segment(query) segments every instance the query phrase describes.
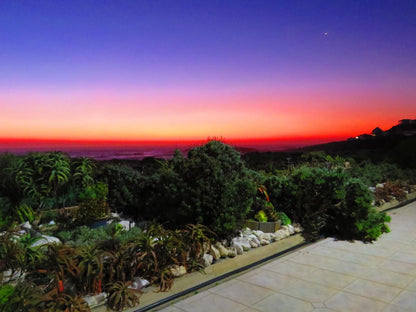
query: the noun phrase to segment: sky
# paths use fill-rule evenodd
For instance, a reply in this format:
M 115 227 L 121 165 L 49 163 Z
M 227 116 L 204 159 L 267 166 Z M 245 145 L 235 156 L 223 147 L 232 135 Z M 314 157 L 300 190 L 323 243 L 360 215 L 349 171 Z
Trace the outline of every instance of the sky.
M 0 140 L 13 143 L 23 139 L 59 140 L 140 141 L 175 141 L 198 140 L 215 137 L 231 140 L 320 142 L 343 139 L 369 132 L 377 126 L 385 130 L 396 124 L 400 119 L 416 117 L 416 2 L 412 0 L 368 0 L 240 1 L 115 1 L 1 0 L 0 5 Z

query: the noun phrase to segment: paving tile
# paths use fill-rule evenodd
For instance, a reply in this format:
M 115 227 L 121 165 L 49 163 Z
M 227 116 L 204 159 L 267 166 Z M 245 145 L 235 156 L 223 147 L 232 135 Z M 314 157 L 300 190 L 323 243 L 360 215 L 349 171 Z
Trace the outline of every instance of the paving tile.
M 397 251 L 407 247 L 410 244 L 407 242 L 403 242 L 403 240 L 401 239 L 393 239 L 388 236 L 387 236 L 381 240 L 378 240 L 373 243 L 376 246 L 382 248 L 393 250 Z
M 302 278 L 302 276 L 317 269 L 317 267 L 301 264 L 295 263 L 291 261 L 286 262 L 273 264 L 275 265 L 264 266 L 264 268 L 268 270 L 297 278 Z
M 239 281 L 236 279 L 233 279 L 226 281 L 219 284 L 215 286 L 215 290 L 216 289 L 219 291 L 225 288 L 227 288 L 237 283 Z
M 338 289 L 342 289 L 358 278 L 348 275 L 327 270 L 323 269 L 319 269 L 312 272 L 305 274 L 302 279 L 313 282 L 330 287 Z
M 307 264 L 315 266 L 316 268 L 320 268 L 340 273 L 354 276 L 359 277 L 363 275 L 367 271 L 369 267 L 361 264 L 354 263 L 317 255 L 309 254 L 302 257 L 297 257 L 292 259 L 291 261 L 300 263 L 301 264 Z
M 263 312 L 290 311 L 295 311 L 304 312 L 313 311 L 313 307 L 311 303 L 306 302 L 289 296 L 282 294 L 278 293 L 269 296 L 261 301 L 256 303 L 253 307 L 258 310 Z
M 362 297 L 360 296 L 345 292 L 339 292 L 325 302 L 326 307 L 340 312 L 363 311 L 382 311 L 387 305 L 386 303 L 371 299 Z
M 252 308 L 249 307 L 245 309 L 240 312 L 260 312 L 262 311 Z
M 318 303 L 323 302 L 327 299 L 334 295 L 338 291 L 332 288 L 321 285 L 311 282 L 299 280 L 291 286 L 287 288 L 284 288 L 279 292 L 305 301 L 313 303 Z
M 375 299 L 386 302 L 391 302 L 402 290 L 401 288 L 397 288 L 392 286 L 389 286 L 366 280 L 359 279 L 354 282 L 345 288 L 344 290 L 352 293 L 366 297 Z
M 216 294 L 208 293 L 208 295 L 204 296 L 198 300 L 189 300 L 190 298 L 184 300 L 175 304 L 175 306 L 185 311 L 190 312 L 201 312 L 224 311 L 242 311 L 247 308 L 247 307 L 237 302 Z
M 405 290 L 399 294 L 392 302 L 393 304 L 405 309 L 409 309 L 410 310 L 415 311 L 416 303 L 416 298 L 415 293 L 410 291 Z
M 214 293 L 247 305 L 252 305 L 257 302 L 272 294 L 273 292 L 263 287 L 240 281 L 237 281 L 236 283 L 228 287 L 221 288 L 219 289 L 215 287 L 208 290 L 209 292 Z
M 210 294 L 209 292 L 205 291 L 199 293 L 186 298 L 186 299 L 179 301 L 173 305 L 178 308 L 182 308 L 183 303 L 186 302 L 188 303 L 186 304 L 191 304 L 195 302 L 199 302 L 205 297 L 209 296 Z
M 382 257 L 386 258 L 392 255 L 395 251 L 390 249 L 382 248 L 379 247 L 370 243 L 365 243 L 358 241 L 351 242 L 341 241 L 334 241 L 332 242 L 328 242 L 327 246 L 333 248 L 341 249 L 346 250 L 352 252 L 364 254 L 369 255 Z
M 391 257 L 389 258 L 393 260 L 409 263 L 412 264 L 416 264 L 416 255 L 412 253 L 400 251 L 398 251 Z
M 414 278 L 413 276 L 407 274 L 390 271 L 385 269 L 381 270 L 379 269 L 369 269 L 361 278 L 369 280 L 376 282 L 404 289 L 407 287 Z
M 268 270 L 260 269 L 248 273 L 250 274 L 245 274 L 237 278 L 238 280 L 246 282 L 260 286 L 275 291 L 279 291 L 280 289 L 290 287 L 294 282 L 298 281 L 298 279 L 290 276 Z
M 416 264 L 413 264 L 395 260 L 389 259 L 386 260 L 386 261 L 379 265 L 379 269 L 381 270 L 385 269 L 394 272 L 403 273 L 416 277 Z
M 411 291 L 412 291 L 416 292 L 416 279 L 412 279 L 414 280 L 408 285 L 407 284 L 406 290 Z
M 382 311 L 385 312 L 409 312 L 412 310 L 405 309 L 396 305 L 390 304 Z
M 160 310 L 156 310 L 158 311 L 163 312 L 183 312 L 185 311 L 173 305 L 170 306 L 165 308 L 164 308 Z
M 324 246 L 320 246 L 312 250 L 311 249 L 311 253 L 340 260 L 356 263 L 363 264 L 367 264 L 369 263 L 374 264 L 378 264 L 384 261 L 385 259 L 384 257 L 380 257 L 372 255 L 367 255 L 360 253 L 356 253 L 348 251 L 341 249 L 337 249 Z

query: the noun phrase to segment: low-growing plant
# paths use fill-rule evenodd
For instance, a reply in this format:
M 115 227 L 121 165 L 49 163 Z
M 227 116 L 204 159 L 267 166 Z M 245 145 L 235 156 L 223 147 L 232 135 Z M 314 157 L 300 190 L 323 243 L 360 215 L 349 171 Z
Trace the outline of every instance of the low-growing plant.
M 384 223 L 391 222 L 391 217 L 387 215 L 383 212 L 379 212 L 374 209 L 372 209 L 369 213 L 366 219 L 362 219 L 356 222 L 355 224 L 363 241 L 371 241 L 375 240 L 379 237 L 384 233 L 389 233 L 390 231 L 389 227 Z
M 40 311 L 39 308 L 41 306 L 43 299 L 43 291 L 39 287 L 32 283 L 27 281 L 19 282 L 14 286 L 7 284 L 0 287 L 0 312 L 33 311 Z
M 139 304 L 140 300 L 141 291 L 137 289 L 130 288 L 132 283 L 130 281 L 126 282 L 121 281 L 117 281 L 117 282 L 107 285 L 106 290 L 109 295 L 107 300 L 107 304 L 109 308 L 115 311 L 121 311 L 126 308 L 130 308 L 134 307 Z
M 55 221 L 57 217 L 58 213 L 56 210 L 48 210 L 50 211 L 45 211 L 41 213 L 41 217 L 40 222 L 41 224 L 48 223 L 51 221 Z
M 44 308 L 42 310 L 46 312 L 90 312 L 91 310 L 86 301 L 79 295 L 72 296 L 67 294 L 61 293 L 57 293 L 51 296 L 45 296 L 43 304 Z
M 24 204 L 20 205 L 19 205 L 16 211 L 16 213 L 20 222 L 23 223 L 27 221 L 30 223 L 31 223 L 34 221 L 35 217 L 35 213 L 32 208 L 28 205 Z
M 75 230 L 69 230 L 65 231 L 65 230 L 57 233 L 56 235 L 61 241 L 66 242 L 73 240 L 75 237 Z
M 284 225 L 290 225 L 292 223 L 290 219 L 286 214 L 287 213 L 282 212 L 278 212 L 277 215 L 279 219 L 280 221 L 281 219 L 281 224 Z
M 407 184 L 399 180 L 395 180 L 397 181 L 388 181 L 384 183 L 383 187 L 378 187 L 375 189 L 374 196 L 375 202 L 379 204 L 383 202 L 387 202 L 392 201 L 393 197 L 398 200 L 401 201 L 405 200 L 407 195 L 406 190 L 408 189 Z
M 253 217 L 260 222 L 267 222 L 268 220 L 266 213 L 262 210 L 261 210 Z

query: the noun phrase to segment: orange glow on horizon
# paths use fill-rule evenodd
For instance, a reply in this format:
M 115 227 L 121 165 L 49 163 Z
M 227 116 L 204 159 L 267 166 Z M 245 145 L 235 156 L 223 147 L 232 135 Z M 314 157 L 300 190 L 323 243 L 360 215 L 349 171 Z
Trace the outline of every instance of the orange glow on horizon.
M 149 91 L 140 93 L 127 91 L 121 92 L 43 92 L 16 90 L 12 92 L 0 94 L 0 102 L 4 108 L 0 117 L 0 137 L 3 142 L 25 140 L 52 140 L 76 142 L 123 142 L 130 144 L 148 142 L 200 142 L 209 137 L 218 137 L 230 142 L 292 141 L 327 141 L 342 140 L 365 133 L 369 133 L 377 126 L 385 130 L 396 124 L 401 118 L 412 118 L 414 114 L 412 98 L 401 95 L 392 97 L 381 92 L 374 96 L 372 92 L 352 95 L 342 90 L 337 94 L 311 91 L 299 94 L 294 91 L 279 90 L 271 92 L 252 91 L 248 94 L 240 90 L 228 93 L 211 94 L 205 91 L 186 92 L 174 90 L 161 92 Z M 394 101 L 401 101 L 402 109 L 398 112 L 393 111 L 390 104 Z

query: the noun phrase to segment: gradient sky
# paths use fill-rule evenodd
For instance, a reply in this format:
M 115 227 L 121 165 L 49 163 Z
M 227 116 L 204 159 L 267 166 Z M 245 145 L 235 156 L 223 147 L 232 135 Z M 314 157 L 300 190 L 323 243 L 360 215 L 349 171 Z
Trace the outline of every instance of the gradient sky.
M 416 1 L 395 0 L 260 1 L 87 1 L 35 1 L 1 0 L 0 5 L 0 139 L 136 140 L 197 140 L 215 136 L 230 140 L 262 138 L 284 140 L 314 139 L 323 140 L 343 139 L 371 131 L 374 127 L 389 128 L 404 118 L 416 118 Z

